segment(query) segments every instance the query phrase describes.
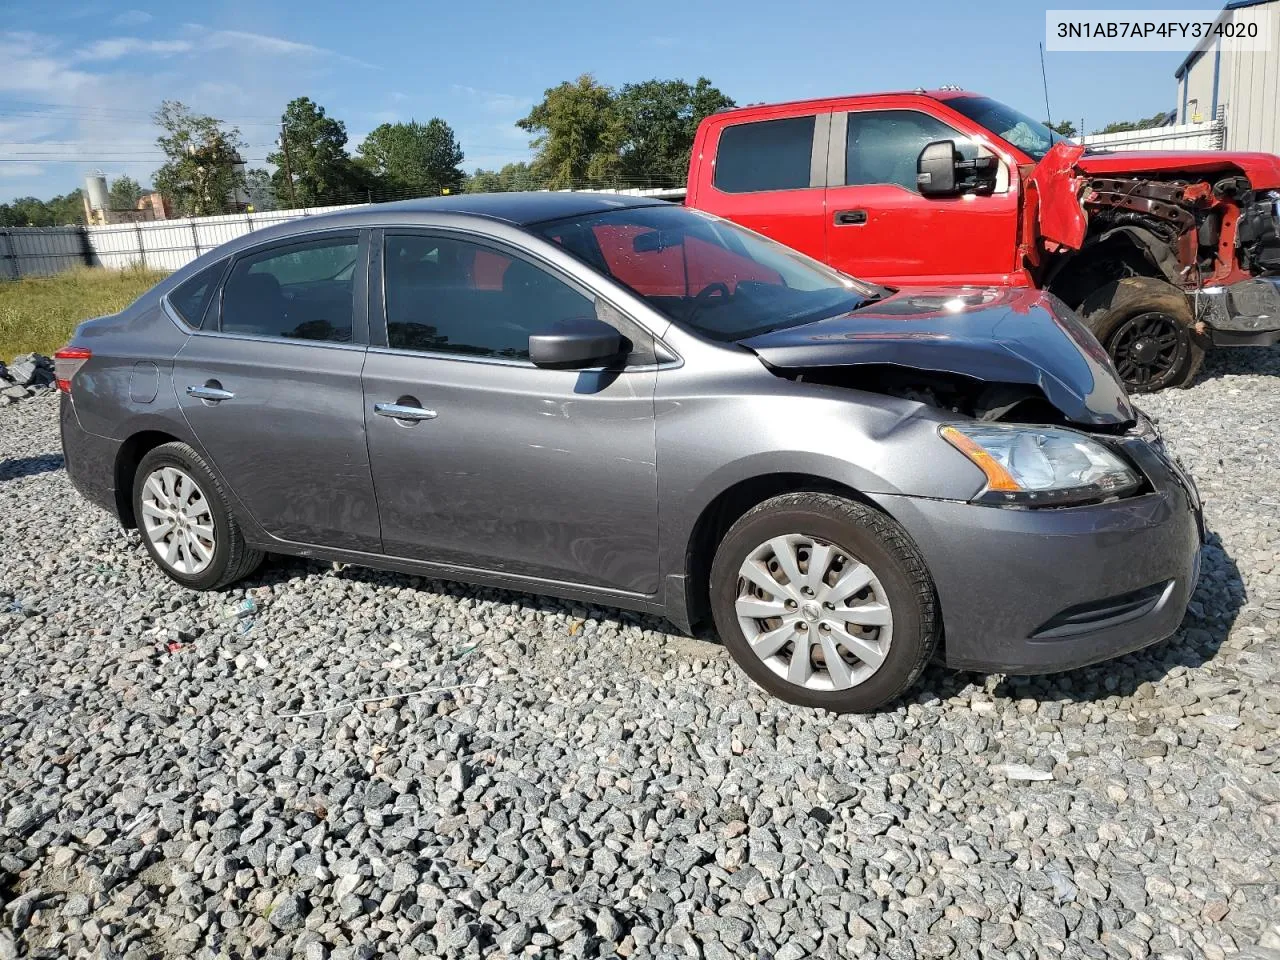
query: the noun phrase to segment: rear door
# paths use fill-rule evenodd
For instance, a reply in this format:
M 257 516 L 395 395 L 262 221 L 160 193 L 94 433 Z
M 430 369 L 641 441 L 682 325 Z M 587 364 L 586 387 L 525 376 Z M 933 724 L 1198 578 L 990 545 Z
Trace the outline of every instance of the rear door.
M 696 207 L 724 217 L 820 260 L 825 256 L 824 194 L 830 114 L 823 112 L 734 123 L 712 130 L 710 182 L 699 184 Z
M 373 285 L 374 314 L 379 319 L 364 373 L 365 413 L 386 554 L 449 565 L 644 594 L 656 593 L 658 582 L 654 395 L 655 369 L 653 341 L 565 275 L 491 240 L 468 233 L 388 228 L 383 245 L 383 283 Z M 619 369 L 551 370 L 536 368 L 528 358 L 528 336 L 564 320 L 596 315 L 615 325 L 635 346 L 630 362 Z
M 271 535 L 293 542 L 375 552 L 380 548 L 379 525 L 365 438 L 361 376 L 367 341 L 367 237 L 354 230 L 311 235 L 251 249 L 235 258 L 200 330 L 192 335 L 174 360 L 173 385 L 183 413 L 206 455 L 254 520 Z
M 1018 202 L 1016 188 L 1010 185 L 1010 172 L 1003 160 L 996 190 L 992 195 L 925 198 L 915 186 L 918 155 L 928 142 L 953 139 L 963 155 L 970 158 L 985 150 L 956 128 L 919 109 L 861 109 L 833 114 L 830 141 L 831 157 L 826 194 L 826 260 L 833 266 L 855 276 L 890 285 L 930 283 L 959 284 L 1004 284 L 1020 282 L 1017 259 Z

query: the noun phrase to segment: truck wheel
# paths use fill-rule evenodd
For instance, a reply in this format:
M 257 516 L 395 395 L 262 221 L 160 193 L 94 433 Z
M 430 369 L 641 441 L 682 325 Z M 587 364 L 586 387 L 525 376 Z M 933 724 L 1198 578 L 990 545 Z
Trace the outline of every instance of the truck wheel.
M 752 508 L 731 527 L 716 550 L 710 578 L 711 606 L 718 634 L 740 667 L 766 691 L 790 703 L 842 713 L 872 711 L 898 698 L 915 682 L 937 645 L 941 628 L 932 580 L 918 550 L 897 522 L 868 506 L 827 493 L 803 492 L 774 497 Z
M 1203 362 L 1204 350 L 1197 342 L 1194 316 L 1186 294 L 1165 281 L 1147 277 L 1129 277 L 1107 285 L 1086 299 L 1080 309 L 1083 320 L 1104 347 L 1129 391 L 1136 393 L 1154 392 L 1171 386 L 1188 387 Z

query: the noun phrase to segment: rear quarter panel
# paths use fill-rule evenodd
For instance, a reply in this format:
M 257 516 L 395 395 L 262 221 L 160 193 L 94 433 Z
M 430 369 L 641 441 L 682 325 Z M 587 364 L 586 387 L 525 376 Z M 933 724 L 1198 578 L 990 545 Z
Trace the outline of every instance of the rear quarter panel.
M 83 429 L 100 436 L 122 440 L 141 429 L 162 429 L 184 438 L 186 433 L 171 386 L 172 361 L 189 336 L 170 317 L 154 291 L 118 315 L 90 321 L 80 327 L 73 342 L 92 351 L 92 357 L 76 376 L 72 395 L 75 411 Z

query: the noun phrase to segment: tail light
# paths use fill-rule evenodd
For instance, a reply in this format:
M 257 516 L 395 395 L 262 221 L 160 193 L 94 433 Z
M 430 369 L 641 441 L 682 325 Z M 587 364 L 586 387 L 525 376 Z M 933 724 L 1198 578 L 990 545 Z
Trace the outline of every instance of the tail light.
M 55 377 L 57 388 L 64 393 L 70 393 L 72 379 L 84 363 L 92 357 L 92 351 L 86 348 L 67 346 L 57 351 L 54 356 Z

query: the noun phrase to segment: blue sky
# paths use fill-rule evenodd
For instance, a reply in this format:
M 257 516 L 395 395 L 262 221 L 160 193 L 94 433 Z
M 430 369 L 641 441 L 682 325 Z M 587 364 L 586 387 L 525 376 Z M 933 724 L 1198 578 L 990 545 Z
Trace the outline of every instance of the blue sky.
M 251 161 L 265 159 L 282 108 L 293 96 L 308 95 L 346 123 L 352 151 L 365 133 L 384 121 L 442 117 L 455 128 L 466 155 L 466 170 L 528 157 L 527 135 L 513 125 L 547 87 L 587 71 L 613 85 L 655 77 L 707 77 L 740 103 L 955 83 L 996 97 L 1037 116 L 1044 114 L 1038 46 L 1043 39 L 1045 7 L 1015 2 L 864 4 L 855 0 L 755 0 L 605 4 L 580 0 L 510 3 L 476 0 L 448 3 L 312 0 L 234 0 L 187 6 L 179 3 L 0 0 L 0 202 L 24 195 L 48 197 L 77 187 L 86 172 L 127 173 L 145 184 L 159 163 L 149 116 L 165 97 L 240 126 Z M 1183 56 L 1173 53 L 1048 53 L 1047 65 L 1053 114 L 1095 127 L 1174 108 L 1174 71 Z M 1126 9 L 1161 5 L 1125 0 Z

